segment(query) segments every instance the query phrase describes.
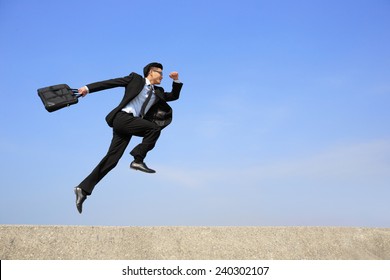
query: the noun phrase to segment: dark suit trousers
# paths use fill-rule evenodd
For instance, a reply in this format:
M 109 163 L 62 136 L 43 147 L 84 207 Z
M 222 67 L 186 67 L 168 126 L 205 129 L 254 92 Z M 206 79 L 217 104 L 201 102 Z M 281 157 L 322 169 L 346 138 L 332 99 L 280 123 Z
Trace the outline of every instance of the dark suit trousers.
M 161 133 L 161 128 L 152 122 L 136 117 L 121 111 L 115 117 L 113 124 L 113 136 L 111 144 L 106 155 L 90 174 L 80 183 L 79 187 L 85 191 L 89 195 L 91 194 L 96 184 L 110 171 L 115 167 L 126 149 L 133 135 L 143 137 L 142 142 L 133 149 L 130 154 L 136 158 L 144 159 L 149 151 L 153 149 Z

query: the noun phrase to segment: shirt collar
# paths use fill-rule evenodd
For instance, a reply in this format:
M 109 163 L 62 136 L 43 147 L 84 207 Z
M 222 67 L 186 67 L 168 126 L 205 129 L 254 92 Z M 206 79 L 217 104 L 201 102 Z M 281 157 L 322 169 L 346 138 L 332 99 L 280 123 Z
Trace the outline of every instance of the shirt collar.
M 145 79 L 146 85 L 151 85 L 151 83 L 146 77 Z
M 154 85 L 152 85 L 150 81 L 146 78 L 145 79 L 145 85 L 148 89 L 152 89 L 154 92 L 155 88 L 154 90 Z

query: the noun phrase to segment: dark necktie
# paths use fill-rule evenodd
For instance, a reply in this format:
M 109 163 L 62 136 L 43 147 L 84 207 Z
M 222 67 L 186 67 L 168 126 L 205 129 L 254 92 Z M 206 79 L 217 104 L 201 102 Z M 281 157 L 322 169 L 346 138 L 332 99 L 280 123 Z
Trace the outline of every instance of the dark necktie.
M 149 88 L 147 93 L 147 97 L 141 108 L 140 115 L 142 117 L 144 117 L 146 107 L 149 102 L 151 98 L 153 93 L 153 89 L 151 85 L 148 85 L 148 89 Z

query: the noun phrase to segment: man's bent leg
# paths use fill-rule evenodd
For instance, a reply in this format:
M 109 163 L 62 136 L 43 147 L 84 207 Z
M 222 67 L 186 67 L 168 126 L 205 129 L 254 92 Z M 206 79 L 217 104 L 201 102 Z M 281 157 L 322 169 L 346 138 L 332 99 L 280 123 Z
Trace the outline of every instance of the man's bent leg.
M 144 159 L 149 151 L 153 149 L 161 133 L 161 128 L 153 123 L 149 122 L 147 128 L 145 128 L 143 136 L 144 136 L 142 142 L 133 149 L 130 154 L 134 157 L 134 161 L 130 164 L 130 168 L 148 173 L 155 173 L 156 171 L 150 168 L 144 163 Z
M 154 148 L 157 141 L 161 133 L 161 129 L 159 126 L 152 122 L 138 117 L 134 117 L 124 112 L 119 112 L 115 118 L 114 127 L 119 134 L 126 135 L 133 135 L 138 136 L 143 138 L 142 142 L 133 149 L 130 154 L 136 158 L 143 160 L 148 152 Z M 116 123 L 120 124 L 120 127 L 118 124 L 116 127 Z
M 147 127 L 145 127 L 145 128 L 142 142 L 135 147 L 130 153 L 136 160 L 140 160 L 143 161 L 149 151 L 153 149 L 161 133 L 161 128 L 155 124 L 150 122 L 149 123 Z

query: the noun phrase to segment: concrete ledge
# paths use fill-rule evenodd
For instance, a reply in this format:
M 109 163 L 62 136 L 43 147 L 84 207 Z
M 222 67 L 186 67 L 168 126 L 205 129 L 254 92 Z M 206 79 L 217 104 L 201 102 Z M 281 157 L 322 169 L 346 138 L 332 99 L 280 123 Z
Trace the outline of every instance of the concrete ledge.
M 253 259 L 300 260 L 304 259 L 319 260 L 390 259 L 390 228 L 350 228 L 328 227 L 112 227 L 90 226 L 24 226 L 0 225 L 0 259 L 5 260 L 27 259 L 42 260 L 49 259 L 72 260 L 90 259 L 97 260 L 123 260 L 127 259 L 142 260 L 158 259 L 163 260 L 175 259 L 182 260 Z

